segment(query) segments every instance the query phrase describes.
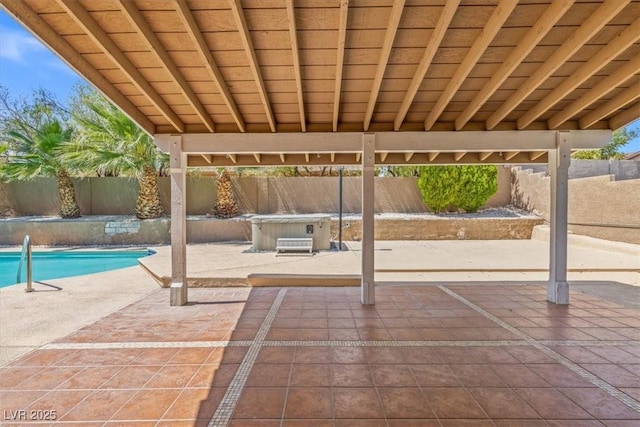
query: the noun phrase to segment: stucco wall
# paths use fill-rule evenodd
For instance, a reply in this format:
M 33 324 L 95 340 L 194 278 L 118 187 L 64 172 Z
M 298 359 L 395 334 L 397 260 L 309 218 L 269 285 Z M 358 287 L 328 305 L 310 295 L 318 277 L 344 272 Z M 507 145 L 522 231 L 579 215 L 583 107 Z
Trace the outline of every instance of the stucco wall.
M 628 179 L 616 182 L 614 174 L 594 177 L 575 179 L 569 180 L 568 218 L 570 231 L 577 233 L 605 239 L 640 244 L 640 179 Z M 534 173 L 530 170 L 522 170 L 514 169 L 512 173 L 512 203 L 516 206 L 537 214 L 549 220 L 549 200 L 550 178 L 543 173 Z
M 338 199 L 339 177 L 233 177 L 232 182 L 241 213 L 266 214 L 289 213 L 338 213 Z M 125 178 L 87 178 L 74 180 L 77 198 L 82 215 L 130 215 L 134 213 L 137 190 L 137 180 Z M 58 216 L 59 204 L 55 180 L 51 178 L 39 178 L 30 181 L 22 182 L 0 183 L 0 198 L 4 194 L 0 206 L 5 211 L 12 211 L 17 216 Z M 422 202 L 415 178 L 378 177 L 376 181 L 375 211 L 393 213 L 420 213 L 429 211 Z M 187 213 L 191 215 L 203 215 L 211 211 L 215 201 L 216 178 L 191 176 L 187 179 Z M 361 177 L 343 177 L 343 211 L 348 214 L 361 212 Z M 498 192 L 487 201 L 487 207 L 507 206 L 510 201 L 510 177 L 508 168 L 498 167 Z M 159 178 L 161 200 L 166 212 L 170 212 L 170 178 Z

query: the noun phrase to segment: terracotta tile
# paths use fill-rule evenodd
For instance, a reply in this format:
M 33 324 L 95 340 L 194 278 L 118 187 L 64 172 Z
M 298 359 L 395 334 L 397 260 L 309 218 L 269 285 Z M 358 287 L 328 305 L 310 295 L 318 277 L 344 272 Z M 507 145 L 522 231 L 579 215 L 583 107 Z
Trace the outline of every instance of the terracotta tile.
M 610 420 L 618 419 L 623 420 L 640 420 L 640 413 L 633 410 L 612 396 L 597 388 L 564 388 L 558 390 L 579 405 L 596 418 Z
M 509 364 L 519 363 L 519 361 L 504 349 L 499 347 L 470 347 L 468 350 L 470 356 L 474 363 L 486 363 Z
M 547 421 L 543 420 L 499 420 L 493 419 L 492 421 L 496 427 L 548 427 Z
M 155 374 L 161 367 L 159 366 L 128 366 L 123 368 L 114 375 L 108 380 L 100 386 L 100 388 L 107 389 L 135 389 L 142 388 Z
M 154 348 L 150 349 L 141 349 L 140 352 L 131 363 L 133 365 L 163 365 L 173 358 L 177 354 L 179 350 L 178 348 Z
M 600 427 L 603 425 L 599 421 L 591 420 L 546 420 L 549 425 L 555 427 Z
M 271 419 L 275 418 L 280 419 L 283 415 L 285 400 L 287 389 L 283 388 L 245 387 L 241 395 L 233 415 L 234 419 L 248 418 L 251 419 Z
M 488 420 L 474 419 L 440 419 L 441 426 L 446 427 L 485 427 L 494 426 L 493 422 Z
M 360 335 L 358 329 L 352 328 L 354 329 L 337 329 L 331 328 L 328 330 L 329 336 L 329 340 L 340 341 L 355 341 L 360 340 Z
M 621 391 L 639 401 L 640 401 L 640 385 L 639 387 L 633 388 L 621 388 Z
M 168 364 L 201 364 L 208 360 L 212 354 L 214 350 L 210 348 L 182 348 L 169 360 Z
M 574 420 L 587 420 L 592 417 L 569 399 L 556 390 L 551 388 L 520 388 L 515 390 L 518 395 L 542 417 L 550 420 L 554 419 L 559 420 L 565 419 Z
M 181 391 L 179 390 L 160 390 L 151 389 L 147 390 L 142 390 L 138 392 L 113 416 L 113 420 L 159 420 L 162 416 L 177 398 Z
M 473 399 L 464 389 L 456 388 L 423 388 L 425 398 L 429 403 L 438 418 L 472 419 L 477 418 L 486 418 L 485 414 Z
M 358 332 L 361 340 L 370 341 L 387 341 L 392 339 L 388 331 L 384 328 L 358 328 Z
M 563 356 L 575 363 L 579 364 L 586 363 L 607 363 L 607 360 L 599 356 L 583 347 L 557 346 L 553 346 L 552 349 Z
M 172 388 L 184 388 L 191 380 L 199 369 L 200 365 L 166 365 L 158 370 L 155 374 L 144 386 L 146 388 L 161 388 L 165 389 Z
M 569 368 L 559 364 L 533 364 L 527 366 L 548 383 L 555 387 L 593 387 L 595 386 L 571 370 Z
M 428 365 L 410 365 L 410 370 L 418 384 L 422 387 L 455 387 L 460 386 L 460 383 L 456 377 L 455 371 L 450 366 L 441 364 L 432 364 Z
M 520 397 L 510 390 L 505 388 L 473 388 L 468 391 L 474 399 L 478 403 L 488 416 L 494 419 L 533 419 L 538 418 L 537 413 L 523 401 Z
M 291 387 L 299 386 L 310 387 L 316 387 L 331 386 L 331 371 L 330 369 L 331 365 L 327 364 L 295 364 L 292 366 L 290 383 Z
M 388 427 L 441 427 L 442 424 L 436 420 L 420 419 L 416 420 L 404 419 L 392 419 L 388 420 Z
M 280 427 L 281 425 L 280 421 L 269 420 L 259 419 L 254 420 L 238 419 L 236 420 L 231 420 L 229 426 L 232 427 Z
M 449 333 L 447 329 L 443 328 L 417 328 L 416 330 L 421 334 L 424 340 L 431 341 L 451 341 L 456 339 Z
M 376 393 L 375 389 L 369 388 L 339 388 L 333 390 L 333 396 L 335 411 L 335 418 L 344 419 L 375 419 L 384 418 L 382 407 Z
M 57 388 L 60 389 L 97 389 L 120 371 L 123 367 L 117 366 L 111 367 L 92 367 L 86 368 L 72 377 L 60 384 Z
M 436 350 L 443 362 L 456 364 L 457 363 L 467 364 L 470 363 L 476 363 L 471 356 L 467 349 L 462 347 L 435 347 Z
M 635 354 L 626 351 L 622 348 L 610 347 L 585 347 L 590 351 L 602 357 L 611 362 L 616 363 L 626 363 L 630 364 L 635 363 L 640 363 L 640 354 Z
M 282 425 L 284 427 L 334 427 L 334 423 L 333 420 L 310 419 L 308 420 L 283 420 Z
M 227 387 L 230 383 L 235 375 L 238 368 L 240 364 L 221 364 L 215 372 L 213 379 L 210 384 L 213 387 Z M 190 383 L 191 384 L 194 382 L 200 373 L 199 371 L 192 379 Z
M 451 364 L 449 370 L 460 383 L 467 387 L 503 387 L 504 385 L 503 381 L 495 375 L 487 365 L 457 364 Z M 432 386 L 446 386 L 446 384 L 439 385 L 434 383 Z
M 636 387 L 640 382 L 640 377 L 639 377 L 620 367 L 612 364 L 582 364 L 581 366 L 615 387 Z
M 204 419 L 208 421 L 212 418 L 226 390 L 218 387 L 211 389 L 184 389 L 181 393 L 163 416 L 163 418 L 170 420 L 179 420 L 186 419 L 190 420 L 197 419 Z
M 44 369 L 40 367 L 21 367 L 11 366 L 9 367 L 0 367 L 0 390 L 11 390 L 19 384 L 27 380 L 34 375 L 38 374 Z
M 442 363 L 443 361 L 436 348 L 418 347 L 407 347 L 405 348 L 401 348 L 402 363 L 415 364 Z
M 333 387 L 373 387 L 373 381 L 369 365 L 365 364 L 331 364 L 332 378 L 332 383 Z
M 333 418 L 331 396 L 331 392 L 330 388 L 310 388 L 312 387 L 298 388 L 290 387 L 287 394 L 285 409 L 285 418 L 315 418 L 320 419 Z
M 19 411 L 27 408 L 40 398 L 48 393 L 45 391 L 0 391 L 0 411 L 4 414 L 10 411 Z
M 256 359 L 256 363 L 292 363 L 294 355 L 297 350 L 293 347 L 262 347 L 260 350 Z
M 295 347 L 295 354 L 293 358 L 293 363 L 326 363 L 330 361 L 331 357 L 331 349 L 327 347 Z
M 368 361 L 366 353 L 364 348 L 356 347 L 335 347 L 331 349 L 331 359 L 333 363 L 345 363 L 349 364 L 358 363 L 367 363 Z
M 224 364 L 238 364 L 242 362 L 248 350 L 248 347 L 229 347 L 222 349 L 223 353 L 221 363 Z
M 89 350 L 79 350 L 64 360 L 64 364 L 67 366 L 81 366 L 86 367 L 110 365 L 127 365 L 138 357 L 141 351 L 137 349 L 93 349 Z
M 387 328 L 402 328 L 409 329 L 413 328 L 410 320 L 406 318 L 400 317 L 395 317 L 391 318 L 382 318 L 383 326 Z
M 61 421 L 109 421 L 115 413 L 135 394 L 135 391 L 129 390 L 99 390 L 94 392 L 72 409 L 65 415 L 61 417 Z
M 387 331 L 392 340 L 403 341 L 418 341 L 422 340 L 422 334 L 416 330 L 412 329 L 398 328 L 387 328 Z
M 76 352 L 76 350 L 53 350 L 42 349 L 31 352 L 12 363 L 13 366 L 36 366 L 38 367 L 55 365 L 61 363 L 70 356 Z
M 421 418 L 434 419 L 435 415 L 428 402 L 423 395 L 420 389 L 416 388 L 385 388 L 379 389 L 379 393 L 386 419 L 403 418 L 417 419 Z
M 505 384 L 511 387 L 548 387 L 549 385 L 546 381 L 527 366 L 519 364 L 505 365 L 495 364 L 497 365 L 487 365 L 498 378 Z
M 392 364 L 401 363 L 403 359 L 402 354 L 402 349 L 398 348 L 390 347 L 370 347 L 365 349 L 365 353 L 367 356 L 367 361 L 371 364 Z
M 253 387 L 285 387 L 289 384 L 291 368 L 291 364 L 281 364 L 262 363 L 258 364 L 254 364 L 247 379 L 246 385 Z
M 376 387 L 415 387 L 418 385 L 410 369 L 410 365 L 397 365 L 388 364 L 384 365 L 371 365 L 371 370 Z

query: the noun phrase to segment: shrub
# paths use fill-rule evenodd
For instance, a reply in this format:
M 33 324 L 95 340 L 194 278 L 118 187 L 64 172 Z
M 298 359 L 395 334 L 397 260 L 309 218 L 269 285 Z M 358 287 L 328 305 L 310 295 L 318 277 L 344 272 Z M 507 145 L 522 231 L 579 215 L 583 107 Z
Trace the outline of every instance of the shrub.
M 497 168 L 493 165 L 466 165 L 462 166 L 425 166 L 420 168 L 418 184 L 424 203 L 434 212 L 441 212 L 451 208 L 455 208 L 470 212 L 474 212 L 484 205 L 491 195 L 497 191 Z

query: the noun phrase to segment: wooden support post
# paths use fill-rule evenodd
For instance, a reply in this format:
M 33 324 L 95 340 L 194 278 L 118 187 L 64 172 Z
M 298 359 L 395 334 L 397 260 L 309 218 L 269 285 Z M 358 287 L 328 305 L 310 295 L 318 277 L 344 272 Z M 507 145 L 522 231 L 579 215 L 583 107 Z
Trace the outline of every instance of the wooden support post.
M 186 182 L 187 157 L 182 148 L 182 136 L 171 137 L 170 146 L 171 206 L 171 266 L 172 266 L 170 294 L 170 306 L 180 306 L 186 304 L 188 299 L 188 289 L 186 267 Z
M 569 304 L 569 285 L 567 281 L 568 212 L 568 171 L 570 163 L 571 147 L 570 132 L 560 131 L 556 133 L 557 141 L 557 149 L 549 151 L 550 193 L 550 256 L 549 279 L 547 290 L 547 300 L 556 304 Z
M 374 242 L 375 238 L 374 231 L 374 183 L 375 161 L 375 134 L 363 134 L 362 163 L 362 254 L 361 301 L 363 305 L 371 305 L 375 304 L 374 260 Z

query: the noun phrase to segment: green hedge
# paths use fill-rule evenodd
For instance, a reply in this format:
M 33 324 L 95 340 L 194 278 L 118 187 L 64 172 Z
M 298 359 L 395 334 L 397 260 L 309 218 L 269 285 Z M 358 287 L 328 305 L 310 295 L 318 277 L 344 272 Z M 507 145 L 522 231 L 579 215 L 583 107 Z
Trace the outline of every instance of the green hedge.
M 497 190 L 497 167 L 493 165 L 465 165 L 461 166 L 422 166 L 419 171 L 418 186 L 422 195 L 423 202 L 433 211 L 437 213 L 451 209 L 455 209 L 473 212 L 484 206 L 486 202 Z

